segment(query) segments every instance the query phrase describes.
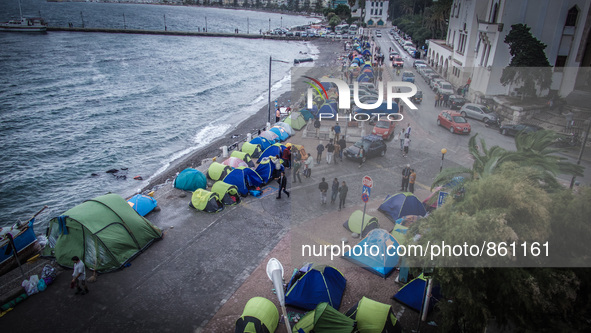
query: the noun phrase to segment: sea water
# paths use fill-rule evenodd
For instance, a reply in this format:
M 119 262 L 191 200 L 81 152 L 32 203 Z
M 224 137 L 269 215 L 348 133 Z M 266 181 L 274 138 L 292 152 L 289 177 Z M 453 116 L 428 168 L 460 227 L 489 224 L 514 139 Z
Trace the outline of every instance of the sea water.
M 314 56 L 317 51 L 308 43 L 252 39 L 64 32 L 49 32 L 45 34 L 1 33 L 0 38 L 0 193 L 1 226 L 27 219 L 44 205 L 51 207 L 45 218 L 56 216 L 84 201 L 109 192 L 127 196 L 146 185 L 148 180 L 161 173 L 174 161 L 204 146 L 233 129 L 237 124 L 267 104 L 269 56 L 289 63 L 273 62 L 273 98 L 290 89 L 289 72 L 295 58 Z M 207 14 L 209 31 L 233 32 L 234 26 L 244 32 L 247 22 L 251 29 L 266 30 L 270 16 L 274 27 L 309 23 L 309 18 L 266 13 L 208 8 L 96 3 L 50 3 L 36 0 L 23 2 L 23 12 L 37 14 L 36 8 L 54 26 L 65 26 L 79 18 L 82 10 L 86 27 L 115 27 L 114 18 L 125 12 L 127 28 L 157 29 L 160 22 L 154 22 L 165 15 L 169 30 L 195 31 L 195 27 L 205 25 L 199 20 Z M 124 169 L 125 180 L 104 172 L 110 169 Z M 2 16 L 15 10 L 6 0 L 0 6 Z M 244 19 L 243 26 L 237 24 L 238 18 Z M 139 174 L 144 181 L 133 180 Z M 43 221 L 38 233 L 43 231 Z

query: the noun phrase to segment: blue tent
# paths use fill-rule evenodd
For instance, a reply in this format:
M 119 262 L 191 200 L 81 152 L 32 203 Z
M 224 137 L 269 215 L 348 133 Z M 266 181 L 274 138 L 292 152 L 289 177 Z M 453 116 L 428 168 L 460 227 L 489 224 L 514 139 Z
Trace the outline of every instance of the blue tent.
M 282 155 L 283 149 L 286 147 L 282 145 L 271 145 L 271 146 L 264 150 L 262 154 L 260 156 L 257 161 L 257 164 L 261 162 L 263 158 L 273 156 L 277 156 L 278 154 L 280 158 Z
M 367 55 L 371 56 L 371 52 L 367 49 L 364 49 L 362 53 L 364 56 Z
M 369 82 L 371 81 L 369 75 L 366 74 L 368 73 L 364 73 L 360 75 L 357 80 L 359 82 Z
M 154 209 L 157 205 L 157 200 L 150 196 L 140 194 L 136 194 L 127 201 L 134 210 L 141 216 L 145 216 Z
M 289 134 L 282 128 L 278 127 L 272 127 L 272 128 L 268 130 L 278 135 L 280 141 L 284 141 L 288 139 L 289 138 Z
M 389 247 L 398 247 L 399 243 L 394 237 L 385 230 L 381 229 L 374 229 L 364 238 L 358 243 L 356 247 L 352 249 L 343 256 L 343 258 L 363 267 L 373 273 L 385 278 L 393 272 L 399 261 L 399 256 L 392 249 L 387 252 Z M 378 252 L 367 250 L 363 251 L 364 248 L 371 249 L 377 247 Z
M 401 288 L 399 290 L 392 298 L 416 311 L 420 312 L 423 305 L 423 299 L 425 290 L 427 282 L 422 273 L 421 275 L 409 282 Z M 429 305 L 429 309 L 432 309 L 439 298 L 441 298 L 440 290 L 440 286 L 434 286 L 431 293 L 432 300 L 431 300 Z
M 346 285 L 346 280 L 342 273 L 335 268 L 330 266 L 307 264 L 292 279 L 287 288 L 287 292 L 285 296 L 285 304 L 307 310 L 311 310 L 315 309 L 317 305 L 323 302 L 329 303 L 329 305 L 338 310 L 340 306 L 342 298 Z
M 193 192 L 198 189 L 205 189 L 207 186 L 207 181 L 206 177 L 203 173 L 198 170 L 191 168 L 187 168 L 179 173 L 175 179 L 173 185 L 174 187 L 179 189 Z
M 263 137 L 256 137 L 249 142 L 252 144 L 256 144 L 260 145 L 261 150 L 263 151 L 267 148 L 273 144 Z
M 305 121 L 307 122 L 310 119 L 314 118 L 314 116 L 311 112 L 310 110 L 306 109 L 302 109 L 299 111 L 302 116 L 303 116 Z M 314 107 L 316 107 L 317 108 L 315 104 Z
M 419 199 L 410 192 L 402 192 L 392 196 L 388 195 L 385 200 L 378 209 L 381 212 L 394 222 L 401 217 L 409 215 L 414 215 L 425 216 L 426 212 L 425 208 Z
M 259 164 L 256 168 L 255 170 L 259 175 L 262 179 L 265 184 L 272 180 L 273 178 L 273 173 L 275 166 L 271 161 L 269 158 L 264 158 Z M 281 167 L 282 172 L 284 169 L 283 163 Z
M 257 172 L 249 168 L 245 167 L 240 167 L 235 169 L 226 176 L 222 181 L 228 184 L 234 185 L 238 188 L 238 192 L 243 196 L 247 196 L 250 189 L 263 185 L 263 180 Z
M 336 119 L 337 113 L 337 109 L 333 107 L 334 106 L 327 102 L 325 102 L 320 108 L 319 112 L 317 113 L 322 114 L 323 114 L 323 118 L 328 117 L 329 117 L 328 114 L 332 115 L 332 119 Z

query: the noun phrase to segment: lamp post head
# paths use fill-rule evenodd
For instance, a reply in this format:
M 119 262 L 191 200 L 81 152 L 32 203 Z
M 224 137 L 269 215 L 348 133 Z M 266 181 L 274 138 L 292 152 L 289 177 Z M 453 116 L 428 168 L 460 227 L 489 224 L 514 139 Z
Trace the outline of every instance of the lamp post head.
M 445 148 L 441 149 L 441 153 L 444 154 L 448 153 L 447 152 L 447 150 L 448 149 Z

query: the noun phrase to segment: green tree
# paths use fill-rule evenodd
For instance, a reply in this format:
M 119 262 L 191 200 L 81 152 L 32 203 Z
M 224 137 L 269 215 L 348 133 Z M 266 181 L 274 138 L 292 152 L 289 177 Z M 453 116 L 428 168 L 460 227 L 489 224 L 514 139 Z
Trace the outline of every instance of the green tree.
M 334 15 L 329 19 L 329 23 L 328 23 L 334 32 L 335 27 L 341 23 L 341 20 L 339 16 L 338 15 Z
M 550 88 L 552 72 L 544 50 L 547 46 L 532 35 L 528 26 L 523 24 L 516 24 L 511 26 L 511 30 L 504 39 L 504 42 L 509 45 L 510 53 L 512 57 L 510 64 L 503 71 L 500 82 L 505 86 L 509 84 L 521 85 L 518 89 L 522 96 L 537 96 L 536 92 L 538 87 L 542 90 Z
M 323 7 L 322 1 L 318 0 L 315 3 L 315 5 L 314 12 L 318 13 L 322 13 L 324 8 Z
M 335 14 L 337 14 L 342 20 L 346 20 L 351 17 L 351 11 L 349 7 L 345 5 L 339 4 L 335 9 Z

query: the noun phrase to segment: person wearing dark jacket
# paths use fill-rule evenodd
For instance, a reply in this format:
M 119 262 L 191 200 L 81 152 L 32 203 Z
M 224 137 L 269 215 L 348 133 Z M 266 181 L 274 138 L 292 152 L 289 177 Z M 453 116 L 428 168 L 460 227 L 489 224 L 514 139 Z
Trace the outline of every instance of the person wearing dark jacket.
M 328 182 L 327 184 L 324 177 L 323 177 L 321 182 L 318 187 L 321 193 L 321 204 L 324 205 L 326 204 L 327 200 Z
M 322 154 L 324 150 L 324 144 L 323 146 L 322 141 L 320 141 L 319 145 L 317 147 L 317 157 L 316 161 L 318 165 L 319 164 L 321 163 Z
M 331 204 L 334 204 L 335 200 L 336 202 L 337 195 L 339 191 L 339 182 L 337 178 L 334 178 L 332 185 L 331 198 Z
M 286 147 L 288 148 L 284 149 L 282 154 L 283 164 L 285 168 L 291 168 L 291 152 L 290 148 L 292 147 Z
M 279 186 L 278 197 L 277 195 L 276 199 L 281 199 L 281 193 L 282 191 L 286 194 L 288 198 L 290 197 L 290 193 L 287 191 L 286 190 L 287 179 L 284 171 L 282 171 L 280 176 L 277 180 L 277 183 L 278 181 L 280 188 Z
M 346 141 L 344 136 L 339 139 L 338 144 L 340 147 L 339 157 L 341 162 L 343 161 L 343 153 L 346 148 Z
M 339 200 L 340 198 L 339 205 L 339 210 L 340 212 L 341 208 L 345 208 L 345 203 L 347 195 L 348 189 L 348 188 L 345 181 L 343 181 L 338 191 L 339 191 Z
M 411 171 L 410 164 L 407 164 L 405 168 L 402 171 L 402 182 L 400 191 L 408 191 L 409 179 L 412 172 Z

